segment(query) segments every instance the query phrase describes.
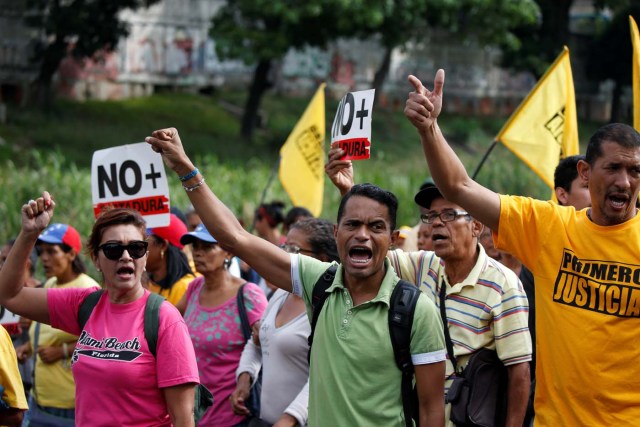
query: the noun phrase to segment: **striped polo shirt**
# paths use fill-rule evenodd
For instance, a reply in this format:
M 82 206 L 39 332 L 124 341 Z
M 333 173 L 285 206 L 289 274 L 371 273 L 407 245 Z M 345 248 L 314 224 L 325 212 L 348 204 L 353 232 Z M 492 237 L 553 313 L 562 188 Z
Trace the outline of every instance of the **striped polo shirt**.
M 446 284 L 446 312 L 451 339 L 459 370 L 466 365 L 472 353 L 481 348 L 496 350 L 499 357 L 506 366 L 531 361 L 532 345 L 528 327 L 528 302 L 523 287 L 517 276 L 509 269 L 486 255 L 483 247 L 478 244 L 478 260 L 467 277 L 460 283 L 450 284 L 445 274 L 444 261 L 436 256 L 434 252 L 422 251 L 407 253 L 400 250 L 390 251 L 388 255 L 392 265 L 402 279 L 418 284 L 423 293 L 432 299 L 439 310 L 440 304 L 439 298 L 440 286 Z M 453 365 L 447 359 L 447 390 L 453 373 Z

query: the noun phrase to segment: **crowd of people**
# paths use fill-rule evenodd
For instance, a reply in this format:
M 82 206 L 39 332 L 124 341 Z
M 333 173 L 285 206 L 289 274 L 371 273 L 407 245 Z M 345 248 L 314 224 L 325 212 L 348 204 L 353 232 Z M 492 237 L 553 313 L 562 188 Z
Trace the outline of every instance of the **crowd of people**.
M 140 213 L 127 209 L 108 209 L 99 215 L 84 246 L 101 277 L 99 283 L 87 275 L 81 256 L 84 241 L 70 224 L 52 223 L 56 203 L 47 191 L 23 205 L 21 233 L 0 250 L 0 306 L 22 317 L 19 335 L 0 334 L 1 425 L 264 426 L 461 426 L 476 422 L 469 409 L 477 396 L 465 389 L 497 390 L 496 398 L 482 408 L 496 426 L 567 426 L 635 425 L 640 406 L 640 394 L 633 385 L 635 321 L 640 316 L 637 207 L 640 184 L 640 133 L 625 124 L 604 125 L 592 136 L 585 156 L 571 156 L 558 163 L 555 175 L 556 202 L 498 194 L 473 181 L 437 126 L 443 101 L 444 71 L 438 70 L 431 91 L 413 76 L 404 114 L 417 129 L 431 176 L 415 193 L 416 227 L 397 227 L 398 199 L 375 184 L 356 184 L 353 164 L 337 146 L 330 149 L 325 171 L 342 196 L 335 223 L 314 217 L 305 208 L 295 207 L 285 214 L 283 202 L 261 203 L 255 211 L 252 233 L 224 205 L 186 154 L 176 128 L 155 130 L 146 140 L 181 180 L 192 205 L 183 216 L 174 211 L 167 227 L 147 228 Z M 505 383 L 481 385 L 470 373 L 479 354 L 492 354 Z M 395 323 L 407 327 L 406 345 L 414 396 L 406 392 Z M 199 383 L 213 393 L 213 403 L 197 421 L 194 414 L 201 405 Z M 36 262 L 41 262 L 47 280 L 41 284 L 33 275 Z
M 21 315 L 21 331 L 2 347 L 7 361 L 18 362 L 20 387 L 14 385 L 15 377 L 5 380 L 4 400 L 13 411 L 0 420 L 0 425 L 48 426 L 69 425 L 190 425 L 195 402 L 192 392 L 194 384 L 201 383 L 215 396 L 214 403 L 197 422 L 202 426 L 228 426 L 245 425 L 262 414 L 237 409 L 239 400 L 231 398 L 237 387 L 236 373 L 246 343 L 240 320 L 244 311 L 256 335 L 267 304 L 265 292 L 258 286 L 261 279 L 254 271 L 255 282 L 244 281 L 237 257 L 222 248 L 202 224 L 191 226 L 198 214 L 191 208 L 184 217 L 173 208 L 168 226 L 148 229 L 139 213 L 124 209 L 111 209 L 100 215 L 88 240 L 88 254 L 102 278 L 102 286 L 89 276 L 82 258 L 82 239 L 76 229 L 68 224 L 47 224 L 56 203 L 46 194 L 23 208 L 23 228 L 19 237 L 6 243 L 0 253 L 0 269 L 9 270 L 24 262 L 24 268 L 2 280 L 13 282 L 19 275 L 22 285 L 4 288 L 9 299 L 3 307 Z M 265 364 L 274 363 L 297 366 L 297 384 L 283 383 L 277 368 L 268 369 L 264 388 L 266 407 L 275 408 L 268 400 L 274 396 L 301 395 L 289 411 L 279 407 L 280 415 L 302 425 L 306 422 L 308 368 L 305 370 L 307 349 L 306 334 L 297 347 L 289 348 L 289 340 L 269 347 L 280 356 L 265 357 Z M 286 230 L 290 230 L 290 240 L 283 236 L 276 241 L 292 251 L 307 251 L 328 260 L 337 257 L 330 223 L 317 219 L 308 220 L 306 225 L 298 226 L 296 222 L 312 216 L 306 209 L 295 207 L 279 220 L 287 220 Z M 300 300 L 278 296 L 277 319 L 287 331 L 290 321 L 296 324 L 297 340 L 304 334 L 306 317 Z M 146 307 L 151 304 L 151 292 L 167 300 L 160 305 L 157 350 L 146 342 Z M 101 287 L 107 292 L 96 299 L 95 312 L 85 324 L 80 323 L 83 302 Z M 138 403 L 149 410 L 126 413 L 114 407 L 125 402 L 124 409 Z M 40 284 L 34 276 L 37 261 L 41 264 L 47 280 Z M 82 289 L 82 292 L 48 294 L 48 289 Z M 12 248 L 17 245 L 19 249 L 31 246 L 27 260 Z M 106 374 L 111 369 L 129 378 L 125 381 Z M 37 294 L 23 293 L 26 288 L 37 288 Z M 112 349 L 126 349 L 125 354 L 116 355 Z M 101 400 L 100 410 L 94 408 L 98 396 Z M 127 392 L 117 393 L 118 387 L 127 387 Z M 37 232 L 35 242 L 29 238 Z

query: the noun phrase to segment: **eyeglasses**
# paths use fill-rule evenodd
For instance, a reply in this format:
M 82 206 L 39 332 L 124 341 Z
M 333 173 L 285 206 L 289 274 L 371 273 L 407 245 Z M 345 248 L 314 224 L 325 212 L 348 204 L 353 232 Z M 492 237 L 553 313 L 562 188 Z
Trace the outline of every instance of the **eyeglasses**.
M 467 216 L 471 217 L 469 213 L 465 211 L 451 210 L 446 210 L 440 213 L 435 212 L 431 212 L 424 214 L 420 216 L 422 222 L 429 224 L 431 224 L 438 218 L 444 223 L 453 221 L 460 217 Z
M 119 260 L 125 249 L 133 259 L 138 259 L 142 257 L 146 254 L 148 246 L 148 241 L 132 241 L 125 245 L 118 243 L 106 243 L 98 247 L 102 250 L 106 258 L 110 260 Z
M 279 247 L 289 253 L 296 254 L 303 253 L 315 254 L 315 252 L 314 251 L 298 247 L 299 246 L 288 244 L 281 244 Z

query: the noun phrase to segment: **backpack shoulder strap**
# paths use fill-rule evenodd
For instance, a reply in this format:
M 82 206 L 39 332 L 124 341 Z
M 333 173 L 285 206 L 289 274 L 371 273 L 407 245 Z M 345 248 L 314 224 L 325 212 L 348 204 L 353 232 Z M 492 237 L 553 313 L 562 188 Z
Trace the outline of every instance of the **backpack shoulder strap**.
M 389 330 L 396 363 L 402 374 L 401 388 L 403 404 L 404 416 L 407 426 L 413 426 L 412 415 L 418 413 L 418 408 L 414 407 L 415 403 L 413 396 L 413 387 L 414 367 L 412 362 L 410 349 L 411 333 L 416 305 L 421 291 L 414 285 L 401 279 L 395 287 L 391 296 L 388 317 Z
M 328 296 L 326 291 L 331 285 L 335 277 L 338 266 L 336 265 L 332 265 L 325 271 L 315 284 L 313 288 L 312 294 L 311 307 L 312 317 L 310 325 L 311 327 L 311 331 L 308 340 L 308 361 L 310 361 L 311 348 L 313 341 L 315 329 L 320 313 Z
M 247 283 L 243 283 L 240 287 L 237 293 L 237 301 L 238 311 L 241 323 L 241 327 L 243 335 L 245 342 L 248 341 L 252 334 L 251 327 L 248 317 L 244 300 L 244 288 Z
M 158 294 L 151 292 L 145 306 L 144 317 L 144 334 L 150 351 L 155 358 L 158 338 L 159 324 L 159 313 L 160 307 L 165 300 L 166 299 Z
M 79 307 L 78 312 L 78 322 L 81 332 L 85 326 L 94 309 L 101 297 L 105 290 L 101 289 L 87 295 Z

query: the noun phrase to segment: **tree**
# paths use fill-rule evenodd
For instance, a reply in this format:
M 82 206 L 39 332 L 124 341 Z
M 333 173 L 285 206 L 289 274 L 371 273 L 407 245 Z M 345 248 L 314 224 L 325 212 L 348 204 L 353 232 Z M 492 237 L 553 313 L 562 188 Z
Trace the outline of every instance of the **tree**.
M 69 52 L 79 59 L 90 57 L 97 51 L 102 49 L 111 50 L 116 46 L 119 39 L 128 34 L 127 25 L 118 19 L 119 12 L 125 9 L 135 9 L 155 3 L 160 0 L 27 0 L 26 25 L 40 31 L 41 41 L 34 54 L 34 59 L 39 65 L 39 71 L 35 83 L 35 95 L 39 105 L 48 107 L 51 97 L 51 81 L 60 64 Z
M 381 63 L 374 75 L 372 86 L 376 91 L 376 96 L 379 94 L 389 73 L 392 53 L 395 48 L 402 47 L 408 42 L 422 35 L 427 27 L 424 17 L 427 7 L 428 0 L 393 0 L 389 1 L 363 2 L 359 4 L 354 4 L 351 13 L 353 20 L 351 24 L 356 36 L 362 38 L 367 38 L 377 34 L 384 51 Z
M 308 46 L 325 47 L 328 42 L 342 35 L 352 34 L 353 30 L 344 24 L 349 0 L 309 0 L 302 2 L 291 0 L 237 0 L 229 1 L 219 9 L 212 21 L 211 35 L 215 41 L 217 54 L 222 59 L 240 59 L 249 64 L 256 64 L 253 78 L 242 118 L 241 135 L 250 140 L 257 123 L 259 106 L 263 95 L 271 86 L 269 75 L 274 60 L 282 58 L 290 48 L 298 49 Z
M 575 0 L 535 0 L 540 10 L 540 14 L 536 22 L 522 25 L 514 30 L 514 34 L 523 42 L 521 46 L 511 46 L 502 43 L 503 55 L 503 66 L 516 70 L 532 72 L 537 78 L 541 77 L 551 63 L 556 57 L 564 45 L 570 45 L 570 12 Z M 606 8 L 621 9 L 638 0 L 592 0 L 593 5 L 598 11 Z
M 587 76 L 597 81 L 611 79 L 614 83 L 610 121 L 615 122 L 619 121 L 620 113 L 620 102 L 623 86 L 631 84 L 632 68 L 632 48 L 628 16 L 633 16 L 636 22 L 640 22 L 640 5 L 636 5 L 623 8 L 617 11 L 607 26 L 600 34 L 596 34 L 587 58 Z
M 391 55 L 394 49 L 403 47 L 412 40 L 418 41 L 430 29 L 442 29 L 465 38 L 474 38 L 483 43 L 496 45 L 503 43 L 518 49 L 520 40 L 512 33 L 512 29 L 535 22 L 538 9 L 533 0 L 500 0 L 496 1 L 476 0 L 392 0 L 383 2 L 372 9 L 370 1 L 365 4 L 369 14 L 379 14 L 383 19 L 374 19 L 365 12 L 361 13 L 367 19 L 355 26 L 360 30 L 359 37 L 369 37 L 377 32 L 384 50 L 384 56 L 374 76 L 373 87 L 379 92 L 388 74 L 391 61 Z
M 523 42 L 517 47 L 502 44 L 503 56 L 503 65 L 511 69 L 531 72 L 538 78 L 542 76 L 549 65 L 558 54 L 563 45 L 569 45 L 569 12 L 574 0 L 535 0 L 541 13 L 536 22 L 525 24 L 514 30 L 514 34 Z

